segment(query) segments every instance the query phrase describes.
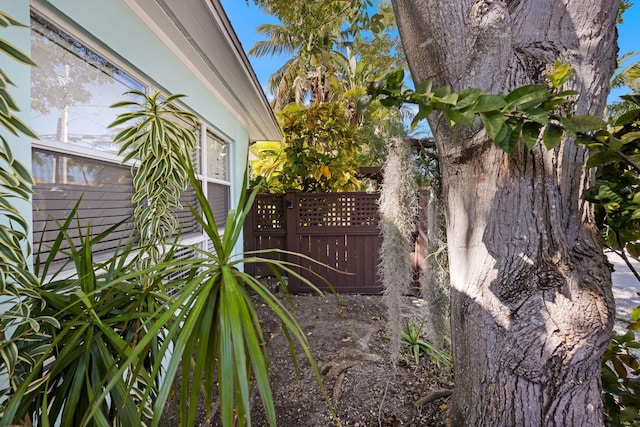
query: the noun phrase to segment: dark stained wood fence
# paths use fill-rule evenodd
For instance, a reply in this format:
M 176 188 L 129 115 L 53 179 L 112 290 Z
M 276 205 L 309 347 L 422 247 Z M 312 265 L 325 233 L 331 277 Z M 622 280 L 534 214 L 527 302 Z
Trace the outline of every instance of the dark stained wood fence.
M 330 288 L 315 273 L 327 280 L 338 293 L 382 294 L 382 287 L 377 272 L 381 239 L 378 227 L 378 193 L 300 193 L 289 191 L 285 194 L 259 194 L 244 225 L 244 241 L 245 251 L 277 248 L 302 254 L 342 272 L 317 265 L 301 257 L 281 254 L 270 254 L 269 256 L 295 262 L 303 267 L 300 271 L 302 275 L 324 291 Z M 265 265 L 245 264 L 246 272 L 256 275 L 273 275 Z M 293 292 L 308 292 L 310 288 L 295 277 L 289 277 L 289 289 Z

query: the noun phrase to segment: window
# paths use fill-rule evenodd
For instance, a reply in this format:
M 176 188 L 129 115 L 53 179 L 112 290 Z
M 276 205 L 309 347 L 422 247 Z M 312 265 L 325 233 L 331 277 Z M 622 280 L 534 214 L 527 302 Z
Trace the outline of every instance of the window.
M 230 208 L 230 187 L 228 165 L 228 158 L 229 144 L 212 132 L 207 130 L 205 139 L 206 159 L 206 174 L 205 178 L 206 186 L 206 194 L 216 222 L 218 227 L 223 227 Z
M 77 213 L 83 234 L 90 222 L 93 235 L 98 234 L 113 225 L 130 217 L 133 211 L 131 200 L 133 188 L 130 166 L 120 164 L 117 158 L 118 146 L 112 142 L 118 129 L 106 129 L 119 113 L 108 106 L 122 98 L 125 91 L 133 89 L 145 90 L 145 86 L 67 34 L 34 16 L 32 20 L 32 57 L 38 65 L 32 71 L 31 125 L 41 137 L 40 141 L 35 141 L 32 159 L 35 182 L 33 199 L 34 231 L 34 245 L 42 257 L 49 256 L 50 245 L 57 234 L 55 221 L 64 222 L 77 202 L 83 197 Z M 94 249 L 96 253 L 112 251 L 128 238 L 133 226 L 133 221 L 129 220 Z M 80 231 L 73 222 L 70 232 L 72 236 Z M 60 250 L 55 256 L 56 261 L 65 258 Z M 61 250 L 68 248 L 65 241 Z
M 32 58 L 39 65 L 32 70 L 32 87 L 31 124 L 41 138 L 43 144 L 50 142 L 107 153 L 115 155 L 119 147 L 112 142 L 119 129 L 107 129 L 108 124 L 112 122 L 120 111 L 109 108 L 110 105 L 123 99 L 123 93 L 133 89 L 144 91 L 145 86 L 110 63 L 70 36 L 35 17 L 32 21 Z
M 108 106 L 123 99 L 123 93 L 133 89 L 145 92 L 150 86 L 97 53 L 82 42 L 35 15 L 32 19 L 32 57 L 39 66 L 32 70 L 32 86 L 31 124 L 42 139 L 33 142 L 32 162 L 35 181 L 33 202 L 34 218 L 34 245 L 37 250 L 41 242 L 40 255 L 49 256 L 50 246 L 57 234 L 55 221 L 64 222 L 77 202 L 82 198 L 78 213 L 83 234 L 90 223 L 94 235 L 125 219 L 123 226 L 95 249 L 96 253 L 108 253 L 117 248 L 131 233 L 133 228 L 131 199 L 134 189 L 130 165 L 123 165 L 117 153 L 119 148 L 112 140 L 121 129 L 106 128 L 120 112 Z M 192 153 L 192 160 L 215 214 L 217 225 L 222 226 L 229 210 L 230 194 L 228 143 L 203 126 L 194 130 L 201 138 L 206 162 L 201 162 L 201 151 L 197 148 Z M 204 239 L 200 225 L 191 213 L 190 207 L 198 208 L 194 190 L 189 189 L 180 196 L 184 209 L 178 212 L 182 236 L 194 244 Z M 58 253 L 55 260 L 64 260 L 64 254 Z M 75 222 L 71 232 L 77 233 Z

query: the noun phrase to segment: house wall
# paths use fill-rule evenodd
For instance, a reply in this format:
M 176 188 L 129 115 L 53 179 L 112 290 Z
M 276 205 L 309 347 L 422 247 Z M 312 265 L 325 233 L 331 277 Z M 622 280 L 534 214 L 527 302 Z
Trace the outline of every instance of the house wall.
M 119 58 L 167 93 L 181 93 L 188 96 L 182 101 L 222 136 L 231 142 L 229 156 L 232 160 L 229 169 L 231 184 L 231 207 L 236 206 L 245 170 L 250 132 L 234 113 L 230 111 L 211 85 L 204 81 L 192 64 L 185 64 L 179 53 L 174 52 L 123 0 L 94 1 L 80 0 L 32 0 L 30 4 L 47 17 L 53 16 L 66 27 L 81 33 L 104 50 Z M 28 123 L 30 115 L 30 68 L 1 58 L 0 65 L 19 86 L 11 92 L 21 107 L 21 117 Z M 0 0 L 0 7 L 25 23 L 29 24 L 30 6 L 28 1 Z M 2 37 L 21 47 L 25 52 L 30 52 L 30 31 L 26 28 L 2 30 Z M 26 138 L 8 138 L 17 157 L 27 166 L 31 166 L 31 142 Z M 29 221 L 32 216 L 30 206 L 25 206 L 22 212 Z

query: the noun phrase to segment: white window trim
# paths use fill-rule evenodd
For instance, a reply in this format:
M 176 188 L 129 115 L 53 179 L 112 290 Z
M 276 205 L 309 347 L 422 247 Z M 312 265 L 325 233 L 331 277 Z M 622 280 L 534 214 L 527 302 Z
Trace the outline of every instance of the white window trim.
M 229 199 L 230 209 L 238 203 L 234 199 L 234 187 L 231 180 L 224 180 L 219 178 L 207 177 L 208 172 L 207 168 L 208 164 L 207 159 L 208 153 L 207 134 L 210 133 L 221 139 L 227 146 L 227 170 L 229 178 L 234 176 L 232 168 L 234 163 L 231 160 L 233 146 L 234 148 L 233 140 L 225 135 L 216 128 L 203 120 L 200 120 L 200 133 L 199 137 L 201 154 L 200 159 L 200 174 L 197 174 L 197 178 L 200 180 L 202 190 L 208 200 L 208 183 L 212 183 L 227 186 L 229 189 Z M 224 223 L 217 226 L 220 236 L 223 236 L 224 227 Z M 207 237 L 205 234 L 205 241 Z
M 32 140 L 32 149 L 36 149 L 58 153 L 56 154 L 68 155 L 92 159 L 123 166 L 135 166 L 137 161 L 130 160 L 126 162 L 122 162 L 123 157 L 109 152 L 91 149 L 76 145 L 63 143 L 55 140 L 45 139 L 41 139 L 39 140 Z

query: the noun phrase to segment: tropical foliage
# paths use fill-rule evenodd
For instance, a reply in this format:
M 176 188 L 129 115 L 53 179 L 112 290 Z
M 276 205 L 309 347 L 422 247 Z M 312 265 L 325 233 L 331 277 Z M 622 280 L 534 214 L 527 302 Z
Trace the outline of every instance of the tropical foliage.
M 256 293 L 280 317 L 287 336 L 298 341 L 311 362 L 319 381 L 320 375 L 311 355 L 306 337 L 286 306 L 255 278 L 241 271 L 239 267 L 242 263 L 263 262 L 270 266 L 281 281 L 280 271 L 296 274 L 286 262 L 270 261 L 256 255 L 247 257 L 237 256 L 235 252 L 245 219 L 255 196 L 255 190 L 246 200 L 244 190 L 237 209 L 229 213 L 221 234 L 189 157 L 190 143 L 178 132 L 170 149 L 196 195 L 199 206 L 190 208 L 209 240 L 212 250 L 191 247 L 197 254 L 190 260 L 174 261 L 183 270 L 182 279 L 173 280 L 172 287 L 174 295 L 144 326 L 145 333 L 112 378 L 100 398 L 118 382 L 117 378 L 126 373 L 128 364 L 137 364 L 136 372 L 143 372 L 147 366 L 153 379 L 162 372 L 163 380 L 157 391 L 152 387 L 144 388 L 140 402 L 152 402 L 153 425 L 158 425 L 167 398 L 173 387 L 173 380 L 177 373 L 181 373 L 180 402 L 181 425 L 194 425 L 197 407 L 202 391 L 205 401 L 211 402 L 216 383 L 223 426 L 230 426 L 237 422 L 250 425 L 249 385 L 252 380 L 256 380 L 269 425 L 275 425 L 275 412 L 269 385 L 267 357 L 261 328 L 249 290 Z M 168 129 L 180 114 L 162 113 L 167 104 L 154 95 L 150 97 L 139 94 L 142 99 L 138 116 L 124 113 L 114 123 L 122 123 L 137 119 L 159 124 L 159 128 Z M 155 358 L 152 364 L 144 364 L 141 358 L 148 353 L 145 349 L 152 345 L 159 334 L 167 336 L 159 349 L 159 355 L 172 354 L 163 373 L 162 358 Z M 136 135 L 137 139 L 157 138 L 153 125 L 143 129 L 135 122 L 120 135 Z M 169 280 L 163 270 L 171 271 L 171 263 L 158 263 L 152 270 L 166 284 Z M 157 152 L 153 151 L 148 154 L 155 160 L 152 173 L 158 174 L 167 173 L 164 163 L 158 161 Z M 207 417 L 210 409 L 207 405 Z
M 280 24 L 264 24 L 258 27 L 257 32 L 266 35 L 267 39 L 256 43 L 250 50 L 248 54 L 260 57 L 271 55 L 284 55 L 292 57 L 270 78 L 269 88 L 274 95 L 274 107 L 277 112 L 291 102 L 304 103 L 316 103 L 337 101 L 357 85 L 365 88 L 372 71 L 385 71 L 404 64 L 398 39 L 393 33 L 395 26 L 392 9 L 388 2 L 341 1 L 312 2 L 302 1 L 255 1 L 267 12 L 279 20 Z M 369 9 L 374 9 L 376 13 L 369 15 Z
M 636 59 L 639 53 L 634 50 L 623 55 L 618 60 L 619 65 L 612 79 L 611 84 L 612 89 L 618 89 L 627 88 L 632 94 L 636 94 L 640 93 L 640 62 Z M 611 124 L 615 121 L 629 110 L 635 108 L 633 103 L 624 99 L 608 104 L 607 109 L 608 120 Z
M 252 164 L 254 174 L 264 174 L 259 181 L 264 181 L 268 190 L 274 192 L 281 192 L 287 189 L 295 189 L 305 192 L 356 191 L 360 189 L 360 183 L 355 176 L 359 167 L 358 156 L 362 149 L 358 142 L 358 128 L 350 123 L 343 113 L 343 107 L 337 103 L 320 103 L 308 107 L 298 104 L 289 104 L 279 115 L 284 135 L 283 143 L 261 143 L 262 151 L 258 153 L 259 161 Z
M 269 193 L 278 193 L 283 191 L 283 187 L 278 178 L 287 159 L 284 151 L 286 147 L 282 141 L 258 141 L 250 146 L 249 150 L 251 154 L 249 162 L 251 169 L 251 173 L 252 177 L 256 177 L 252 185 L 253 187 L 259 182 L 263 191 Z
M 127 159 L 136 159 L 138 231 L 107 260 L 96 261 L 92 247 L 111 234 L 120 223 L 93 237 L 90 227 L 70 233 L 75 225 L 75 209 L 64 223 L 55 223 L 58 230 L 50 255 L 67 243 L 66 264 L 54 264 L 54 255 L 35 261 L 37 277 L 28 268 L 27 224 L 10 202 L 12 198 L 28 200 L 32 180 L 26 169 L 15 160 L 2 137 L 2 222 L 2 283 L 8 309 L 2 312 L 2 370 L 11 381 L 3 392 L 1 424 L 23 423 L 77 425 L 140 425 L 144 418 L 157 426 L 178 371 L 186 378 L 180 389 L 182 425 L 193 425 L 201 390 L 210 402 L 217 383 L 222 423 L 226 426 L 250 424 L 249 384 L 254 380 L 260 393 L 269 425 L 275 425 L 274 405 L 269 386 L 267 356 L 251 292 L 259 296 L 280 318 L 295 359 L 294 339 L 309 359 L 319 381 L 321 376 L 310 353 L 307 339 L 288 308 L 259 281 L 241 271 L 240 264 L 256 262 L 268 264 L 286 289 L 281 273 L 296 274 L 289 263 L 262 258 L 259 253 L 245 257 L 235 255 L 244 220 L 256 194 L 241 198 L 238 209 L 230 212 L 221 234 L 189 157 L 195 138 L 176 123 L 192 118 L 171 104 L 181 95 L 167 97 L 137 93 L 142 101 L 117 103 L 115 107 L 135 107 L 135 111 L 122 114 L 111 126 L 129 125 L 115 137 Z M 179 191 L 187 186 L 197 194 L 198 206 L 189 207 L 209 239 L 212 250 L 186 246 L 198 255 L 190 259 L 175 259 L 175 251 L 184 247 L 166 240 L 169 235 L 179 236 L 173 212 L 179 205 Z M 13 113 L 18 109 L 5 90 L 10 81 L 2 72 L 4 110 L 0 107 L 4 129 L 13 133 L 36 137 Z M 30 64 L 29 59 L 3 40 L 0 44 L 12 58 Z M 18 25 L 12 18 L 3 14 L 0 23 Z M 65 274 L 71 267 L 77 274 Z M 3 334 L 10 327 L 13 335 Z M 154 250 L 160 244 L 165 250 Z
M 627 325 L 627 331 L 623 333 L 613 332 L 613 337 L 603 356 L 602 365 L 602 392 L 605 419 L 610 426 L 637 426 L 640 409 L 640 381 L 638 377 L 640 373 L 640 362 L 637 355 L 640 345 L 634 333 L 640 329 L 640 308 L 636 307 L 632 312 Z
M 413 127 L 436 110 L 441 112 L 446 123 L 451 126 L 461 125 L 472 126 L 478 117 L 481 121 L 487 133 L 497 146 L 508 153 L 512 152 L 521 140 L 528 149 L 533 147 L 541 137 L 546 148 L 550 150 L 558 147 L 564 134 L 571 136 L 580 144 L 586 144 L 596 139 L 596 133 L 605 129 L 605 122 L 600 118 L 587 115 L 572 116 L 563 112 L 570 112 L 577 92 L 572 90 L 559 90 L 572 76 L 570 65 L 556 62 L 552 70 L 547 73 L 547 84 L 533 84 L 520 87 L 507 94 L 490 94 L 474 88 L 463 90 L 457 93 L 451 91 L 450 87 L 433 88 L 429 80 L 420 83 L 415 90 L 403 88 L 404 70 L 398 70 L 385 76 L 371 88 L 371 93 L 385 105 L 400 107 L 406 103 L 417 105 L 419 109 L 412 122 Z
M 388 1 L 277 1 L 256 1 L 264 10 L 278 18 L 279 24 L 262 24 L 257 30 L 268 38 L 258 42 L 248 53 L 260 57 L 268 55 L 286 55 L 290 59 L 270 78 L 269 88 L 273 95 L 273 106 L 279 117 L 285 138 L 281 149 L 274 150 L 274 146 L 253 148 L 260 158 L 252 172 L 255 179 L 260 176 L 268 182 L 267 190 L 286 188 L 347 191 L 357 188 L 355 177 L 359 166 L 377 166 L 383 163 L 386 153 L 386 140 L 392 136 L 405 135 L 402 112 L 393 108 L 387 108 L 376 101 L 370 102 L 366 87 L 379 76 L 399 67 L 405 67 L 392 9 Z M 337 123 L 343 128 L 345 121 L 357 128 L 357 137 L 349 143 L 354 146 L 348 153 L 353 156 L 353 162 L 345 162 L 338 151 L 337 156 L 323 149 L 321 155 L 322 163 L 316 163 L 317 156 L 302 156 L 298 148 L 288 146 L 293 141 L 300 141 L 300 135 L 289 135 L 292 120 L 300 121 L 317 117 L 319 113 L 326 122 L 311 121 L 301 125 L 312 131 L 317 127 L 316 135 L 326 134 L 325 122 Z M 307 183 L 294 182 L 289 179 L 272 183 L 276 176 L 287 174 L 294 160 L 299 163 L 294 172 L 305 171 L 304 175 L 314 177 L 316 182 L 306 179 Z M 312 137 L 305 143 L 314 147 L 316 137 L 307 132 Z M 345 145 L 343 139 L 332 143 L 337 146 Z M 262 166 L 277 164 L 276 169 Z M 285 159 L 291 153 L 295 158 Z M 297 107 L 286 107 L 295 103 Z
M 33 179 L 27 168 L 14 157 L 7 139 L 10 133 L 12 138 L 22 136 L 30 138 L 37 138 L 34 132 L 16 116 L 19 108 L 9 92 L 14 83 L 4 71 L 0 69 L 0 125 L 4 131 L 0 135 L 0 291 L 6 308 L 0 313 L 0 377 L 5 378 L 0 389 L 0 408 L 4 407 L 6 400 L 22 383 L 31 370 L 37 357 L 43 352 L 36 344 L 31 351 L 25 351 L 22 347 L 27 343 L 36 343 L 47 337 L 40 325 L 49 323 L 57 327 L 58 323 L 54 317 L 39 317 L 32 313 L 25 299 L 38 297 L 36 290 L 39 284 L 37 277 L 30 269 L 31 248 L 28 241 L 29 225 L 20 213 L 18 204 L 28 205 Z M 0 39 L 0 51 L 10 59 L 29 66 L 36 65 L 26 54 L 4 39 Z M 26 27 L 10 15 L 0 11 L 0 27 Z
M 597 170 L 597 179 L 594 185 L 585 192 L 585 197 L 596 205 L 596 216 L 603 245 L 620 256 L 639 281 L 640 275 L 631 259 L 639 260 L 640 236 L 640 213 L 639 209 L 640 193 L 639 158 L 640 138 L 640 63 L 636 60 L 638 52 L 630 52 L 619 58 L 619 67 L 612 79 L 612 89 L 627 88 L 632 93 L 607 106 L 608 129 L 615 136 L 613 140 L 591 145 L 594 155 L 590 162 Z M 636 331 L 640 330 L 640 308 L 636 307 L 628 320 L 618 319 L 627 323 L 627 331 L 623 333 L 613 332 L 612 340 L 603 357 L 602 367 L 603 404 L 607 425 L 638 425 L 638 415 L 640 411 L 640 383 L 637 378 L 640 373 L 640 361 L 637 356 L 640 343 L 636 336 Z M 621 13 L 632 5 L 628 2 L 622 2 Z
M 639 260 L 640 255 L 640 166 L 638 162 L 640 154 L 640 95 L 627 95 L 622 97 L 629 105 L 627 112 L 614 121 L 608 129 L 598 132 L 594 140 L 588 143 L 591 153 L 588 166 L 598 168 L 598 175 L 595 184 L 585 192 L 585 198 L 597 205 L 597 217 L 601 238 L 605 246 L 617 253 L 624 259 L 629 255 Z
M 44 335 L 39 341 L 25 340 L 19 343 L 20 351 L 33 356 L 34 362 L 24 380 L 11 395 L 0 422 L 4 424 L 29 417 L 40 425 L 52 425 L 58 420 L 64 425 L 135 425 L 141 414 L 151 417 L 149 402 L 140 398 L 148 387 L 153 398 L 157 395 L 158 378 L 151 378 L 149 368 L 160 357 L 158 351 L 162 342 L 162 334 L 155 335 L 143 346 L 138 346 L 140 356 L 125 364 L 123 360 L 148 327 L 147 319 L 153 316 L 155 311 L 147 311 L 145 301 L 151 297 L 167 301 L 159 280 L 165 272 L 166 267 L 160 271 L 131 268 L 144 253 L 137 250 L 136 239 L 131 239 L 107 260 L 100 262 L 94 260 L 92 248 L 118 228 L 119 223 L 92 238 L 90 226 L 77 239 L 75 228 L 78 204 L 64 224 L 57 224 L 58 234 L 52 246 L 57 251 L 65 240 L 69 246 L 67 263 L 53 268 L 54 250 L 47 259 L 36 261 L 42 284 L 34 289 L 35 295 L 24 301 L 34 316 L 57 320 L 41 325 Z M 27 324 L 16 329 L 17 336 L 24 335 Z M 70 277 L 64 271 L 72 267 L 78 273 Z M 105 390 L 105 384 L 112 379 L 116 380 L 109 390 Z M 120 366 L 124 374 L 114 375 Z M 173 258 L 173 251 L 169 251 L 167 260 Z M 97 399 L 104 392 L 107 399 Z M 146 280 L 146 288 L 140 285 Z
M 137 157 L 142 167 L 139 190 L 160 194 L 165 188 L 153 188 L 154 177 L 165 176 L 172 180 L 163 184 L 176 192 L 190 184 L 199 203 L 192 211 L 210 241 L 211 251 L 190 247 L 198 256 L 188 260 L 173 260 L 174 251 L 181 247 L 174 243 L 167 252 L 156 254 L 153 266 L 130 261 L 146 253 L 133 250 L 133 244 L 155 235 L 148 243 L 156 246 L 176 231 L 170 212 L 180 204 L 174 198 L 149 205 L 163 218 L 141 223 L 142 236 L 133 236 L 109 261 L 96 262 L 90 249 L 113 229 L 91 238 L 89 228 L 78 241 L 69 238 L 73 217 L 58 226 L 60 233 L 54 246 L 69 241 L 69 259 L 78 275 L 68 279 L 50 270 L 50 260 L 37 263 L 40 276 L 55 277 L 42 286 L 28 267 L 27 225 L 10 200 L 28 200 L 32 180 L 26 169 L 14 159 L 3 136 L 1 152 L 0 237 L 3 294 L 9 298 L 10 309 L 2 313 L 2 368 L 12 381 L 6 391 L 11 397 L 3 406 L 3 425 L 32 416 L 44 425 L 61 420 L 66 425 L 139 425 L 144 415 L 157 426 L 176 374 L 193 380 L 181 382 L 181 425 L 193 425 L 201 389 L 209 402 L 217 384 L 223 426 L 250 424 L 249 386 L 252 380 L 257 385 L 269 424 L 275 425 L 274 405 L 268 382 L 268 365 L 260 323 L 249 291 L 259 296 L 281 319 L 286 335 L 300 344 L 320 380 L 306 337 L 287 307 L 264 286 L 239 268 L 240 263 L 259 262 L 270 264 L 274 275 L 282 281 L 282 272 L 297 275 L 289 263 L 264 259 L 260 253 L 237 256 L 236 249 L 244 220 L 256 192 L 240 199 L 237 210 L 230 212 L 221 234 L 188 156 L 191 137 L 174 125 L 177 111 L 159 97 L 142 95 L 140 104 L 118 103 L 140 108 L 135 114 L 125 113 L 112 126 L 139 120 L 117 136 L 128 156 Z M 352 160 L 359 153 L 354 141 L 367 113 L 373 115 L 380 104 L 392 111 L 407 102 L 420 106 L 414 125 L 437 108 L 450 125 L 470 125 L 479 117 L 495 144 L 510 153 L 522 141 L 530 149 L 541 136 L 547 149 L 557 148 L 564 133 L 593 150 L 589 166 L 602 167 L 601 180 L 607 176 L 607 169 L 630 179 L 618 187 L 600 181 L 591 198 L 603 208 L 603 224 L 611 219 L 611 229 L 639 219 L 637 193 L 637 151 L 632 147 L 640 141 L 638 99 L 632 96 L 624 98 L 637 106 L 608 128 L 598 117 L 559 115 L 558 108 L 570 108 L 575 92 L 559 90 L 571 75 L 569 68 L 559 63 L 548 75 L 550 85 L 529 85 L 505 95 L 488 94 L 472 89 L 453 94 L 449 88 L 433 89 L 428 81 L 411 90 L 403 88 L 404 75 L 398 71 L 387 75 L 370 93 L 377 98 L 368 104 L 361 83 L 354 79 L 353 95 L 344 94 L 330 103 L 334 76 L 346 76 L 335 71 L 304 75 L 312 81 L 309 107 L 294 106 L 283 108 L 283 124 L 288 138 L 275 153 L 291 156 L 307 168 L 294 174 L 286 164 L 268 167 L 279 180 L 304 178 L 295 184 L 312 188 L 355 185 L 347 157 L 339 161 L 326 156 L 350 153 Z M 16 135 L 36 136 L 13 114 L 18 110 L 5 88 L 12 82 L 1 72 L 0 117 L 4 129 Z M 339 7 L 356 6 L 356 1 L 320 1 L 306 4 L 354 18 L 354 22 L 382 26 L 383 19 L 367 15 L 360 7 L 355 14 Z M 634 253 L 637 237 L 614 230 L 612 246 Z M 316 46 L 336 46 L 342 42 L 333 28 L 327 45 L 309 43 L 315 61 L 326 57 Z M 376 72 L 358 64 L 362 56 L 346 56 L 353 76 Z M 12 58 L 27 64 L 31 61 L 12 46 L 0 40 L 0 48 Z M 261 0 L 283 16 L 295 17 L 281 2 Z M 20 25 L 14 19 L 2 13 L 0 25 Z M 143 206 L 136 214 L 139 220 L 153 217 Z M 175 293 L 168 299 L 165 287 L 170 283 Z M 163 355 L 174 354 L 163 368 Z M 9 338 L 3 334 L 8 327 L 15 331 Z M 612 220 L 623 215 L 620 224 Z
M 313 104 L 331 100 L 334 95 L 332 88 L 338 77 L 339 71 L 335 65 L 342 62 L 341 52 L 346 52 L 347 46 L 351 44 L 348 40 L 348 35 L 331 21 L 317 28 L 310 28 L 305 25 L 301 26 L 299 20 L 295 22 L 287 22 L 283 24 L 262 24 L 257 29 L 258 33 L 268 36 L 267 40 L 257 42 L 249 51 L 249 55 L 260 57 L 280 54 L 293 55 L 279 70 L 269 78 L 269 89 L 274 95 L 274 108 L 277 112 L 292 102 L 302 103 L 307 102 Z
M 121 114 L 109 127 L 114 128 L 131 121 L 136 121 L 136 125 L 124 129 L 115 136 L 114 141 L 120 144 L 119 154 L 124 156 L 122 162 L 132 159 L 137 160 L 133 168 L 135 192 L 131 202 L 135 204 L 134 217 L 144 245 L 155 248 L 178 231 L 178 218 L 176 209 L 184 209 L 180 202 L 180 194 L 187 188 L 188 182 L 187 172 L 184 166 L 185 162 L 181 157 L 184 153 L 189 153 L 196 146 L 196 135 L 180 123 L 180 120 L 194 129 L 196 125 L 196 117 L 192 113 L 176 108 L 174 103 L 183 95 L 174 95 L 163 99 L 162 94 L 158 92 L 149 97 L 139 91 L 133 90 L 123 94 L 138 96 L 143 102 L 125 101 L 114 104 L 112 108 L 132 108 L 131 112 Z

